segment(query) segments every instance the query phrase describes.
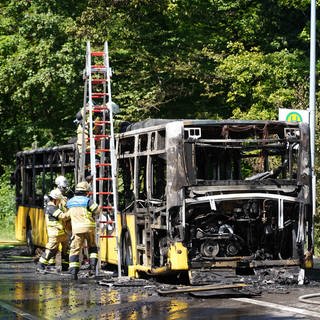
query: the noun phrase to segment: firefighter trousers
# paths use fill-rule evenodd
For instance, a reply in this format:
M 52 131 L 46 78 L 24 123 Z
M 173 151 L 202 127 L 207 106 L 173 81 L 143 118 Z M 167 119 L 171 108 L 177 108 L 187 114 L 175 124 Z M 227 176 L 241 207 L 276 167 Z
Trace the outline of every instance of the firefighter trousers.
M 70 267 L 69 269 L 71 274 L 78 274 L 80 267 L 80 252 L 83 247 L 86 239 L 88 248 L 89 258 L 91 270 L 95 271 L 98 259 L 98 252 L 95 237 L 95 228 L 94 230 L 84 233 L 78 233 L 73 235 L 70 248 L 70 254 L 69 258 L 70 262 Z
M 40 258 L 39 261 L 41 267 L 44 268 L 49 265 L 51 259 L 55 258 L 56 255 L 59 249 L 59 245 L 61 244 L 61 266 L 63 271 L 67 271 L 69 267 L 69 244 L 68 237 L 65 233 L 64 235 L 54 236 L 49 236 L 48 243 L 47 242 L 45 251 Z

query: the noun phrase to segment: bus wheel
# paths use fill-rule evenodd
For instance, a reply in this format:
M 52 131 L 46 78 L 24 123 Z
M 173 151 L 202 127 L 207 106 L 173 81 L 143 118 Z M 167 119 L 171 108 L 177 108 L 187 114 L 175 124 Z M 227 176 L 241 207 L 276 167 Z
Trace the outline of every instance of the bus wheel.
M 33 256 L 35 253 L 35 247 L 33 243 L 32 236 L 32 229 L 28 228 L 26 232 L 26 236 L 27 248 L 28 255 Z
M 128 230 L 126 230 L 122 233 L 121 242 L 121 260 L 122 268 L 124 275 L 128 275 L 128 267 L 130 264 L 131 266 L 133 262 L 132 255 L 132 248 L 130 235 Z

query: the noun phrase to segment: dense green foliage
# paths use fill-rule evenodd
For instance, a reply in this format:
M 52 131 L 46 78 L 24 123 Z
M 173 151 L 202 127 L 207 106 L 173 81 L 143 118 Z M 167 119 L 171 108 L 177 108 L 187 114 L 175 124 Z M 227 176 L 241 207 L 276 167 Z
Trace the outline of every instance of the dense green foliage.
M 308 102 L 308 89 L 309 3 L 304 0 L 289 1 L 285 0 L 259 1 L 235 0 L 115 0 L 111 1 L 93 0 L 60 0 L 56 1 L 24 0 L 5 0 L 0 6 L 0 113 L 2 124 L 0 131 L 1 146 L 0 166 L 14 163 L 14 152 L 30 147 L 34 141 L 40 146 L 62 143 L 74 134 L 73 117 L 82 104 L 83 87 L 82 72 L 84 65 L 85 41 L 90 40 L 93 45 L 100 49 L 105 40 L 109 41 L 111 64 L 114 71 L 113 82 L 113 100 L 121 106 L 120 119 L 133 121 L 149 117 L 184 118 L 209 118 L 276 119 L 279 107 L 306 109 Z
M 17 150 L 30 146 L 33 141 L 37 141 L 40 146 L 60 142 L 65 136 L 71 134 L 65 128 L 71 127 L 69 114 L 81 100 L 81 81 L 82 53 L 79 48 L 80 44 L 76 39 L 76 23 L 68 13 L 60 8 L 50 8 L 49 2 L 41 3 L 41 1 L 9 1 L 1 7 L 0 35 L 0 112 L 2 121 L 1 134 L 1 152 L 0 157 L 1 163 L 12 163 L 13 155 Z
M 93 46 L 100 50 L 105 40 L 109 41 L 111 65 L 113 69 L 113 99 L 121 108 L 120 119 L 134 121 L 150 117 L 177 118 L 205 118 L 276 119 L 279 107 L 306 109 L 308 104 L 309 38 L 310 2 L 305 0 L 273 0 L 267 1 L 227 0 L 76 0 L 3 0 L 0 5 L 0 116 L 1 120 L 0 137 L 0 174 L 4 172 L 4 166 L 13 165 L 15 151 L 30 148 L 35 141 L 39 147 L 63 143 L 76 134 L 73 122 L 75 114 L 82 105 L 83 88 L 82 73 L 85 61 L 85 41 L 90 40 Z
M 1 223 L 0 228 L 0 239 L 6 239 L 6 240 L 14 238 L 14 222 L 15 214 L 14 216 L 15 208 L 15 189 L 10 184 L 10 178 L 9 180 L 10 175 L 9 168 L 6 168 L 5 172 L 0 178 L 0 219 Z

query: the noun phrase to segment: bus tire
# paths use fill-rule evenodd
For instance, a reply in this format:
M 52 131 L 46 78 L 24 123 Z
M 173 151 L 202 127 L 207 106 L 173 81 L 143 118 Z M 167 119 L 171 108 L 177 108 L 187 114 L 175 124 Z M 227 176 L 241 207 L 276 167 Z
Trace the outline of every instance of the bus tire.
M 124 275 L 128 275 L 128 266 L 133 264 L 132 251 L 131 238 L 128 230 L 124 230 L 122 233 L 121 240 L 121 262 L 122 268 Z
M 35 247 L 33 243 L 32 236 L 32 229 L 28 228 L 26 232 L 27 251 L 28 255 L 33 256 L 35 253 Z

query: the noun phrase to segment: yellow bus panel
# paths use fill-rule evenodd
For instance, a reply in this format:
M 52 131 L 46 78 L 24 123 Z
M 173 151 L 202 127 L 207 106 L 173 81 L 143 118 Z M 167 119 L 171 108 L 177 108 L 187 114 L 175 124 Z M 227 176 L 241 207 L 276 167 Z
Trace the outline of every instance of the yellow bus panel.
M 26 225 L 27 217 L 29 209 L 28 207 L 19 206 L 18 209 L 15 219 L 15 236 L 18 241 L 26 241 Z
M 45 247 L 48 239 L 45 219 L 44 210 L 41 208 L 35 208 L 29 207 L 19 206 L 15 220 L 15 231 L 16 239 L 20 241 L 26 241 L 27 223 L 28 216 L 29 217 L 31 225 L 33 245 L 41 247 Z
M 116 235 L 115 228 L 111 234 L 112 238 L 100 238 L 100 252 L 101 260 L 108 263 L 117 265 L 118 261 L 118 255 L 116 239 L 115 235 Z M 126 221 L 127 229 L 129 233 L 131 241 L 132 255 L 133 264 L 135 265 L 137 261 L 137 254 L 135 248 L 136 248 L 136 244 L 135 215 L 126 215 Z M 122 232 L 121 218 L 120 213 L 117 217 L 118 229 L 119 240 L 121 240 L 121 230 Z

